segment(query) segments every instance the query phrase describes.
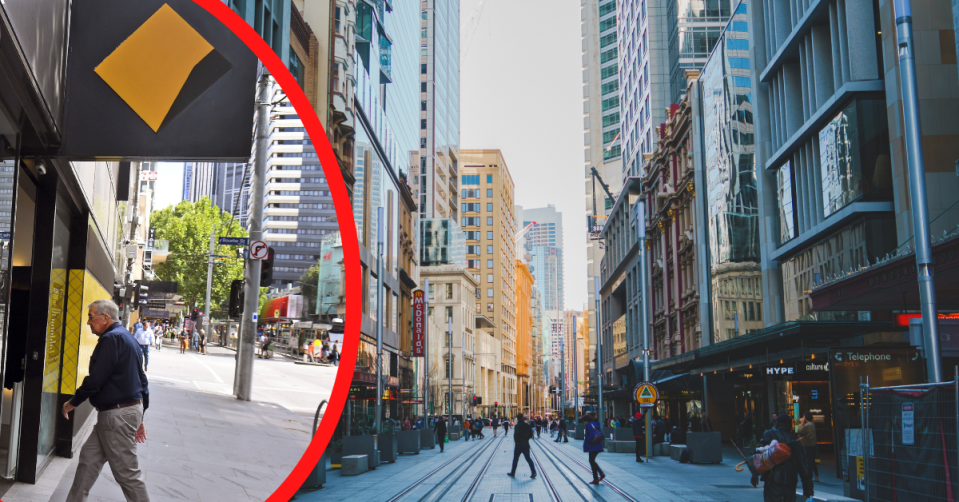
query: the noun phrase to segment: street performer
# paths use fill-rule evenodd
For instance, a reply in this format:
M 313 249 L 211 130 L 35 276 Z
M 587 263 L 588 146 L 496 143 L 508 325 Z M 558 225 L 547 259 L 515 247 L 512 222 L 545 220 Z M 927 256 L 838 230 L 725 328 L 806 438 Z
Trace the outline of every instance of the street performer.
M 761 444 L 769 446 L 774 440 L 789 447 L 790 454 L 789 459 L 771 469 L 760 477 L 754 470 L 752 462 L 746 462 L 753 474 L 751 484 L 756 488 L 760 480 L 764 481 L 764 502 L 795 502 L 798 480 L 802 479 L 803 493 L 804 500 L 814 495 L 813 480 L 804 456 L 804 450 L 801 443 L 792 432 L 792 420 L 788 413 L 784 413 L 777 416 L 773 429 L 766 431 Z

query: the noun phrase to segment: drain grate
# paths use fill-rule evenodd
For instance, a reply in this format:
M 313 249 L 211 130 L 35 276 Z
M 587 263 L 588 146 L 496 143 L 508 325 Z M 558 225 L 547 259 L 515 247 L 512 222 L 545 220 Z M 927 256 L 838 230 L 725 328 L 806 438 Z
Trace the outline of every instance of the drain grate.
M 497 493 L 491 495 L 490 502 L 533 502 L 533 493 Z

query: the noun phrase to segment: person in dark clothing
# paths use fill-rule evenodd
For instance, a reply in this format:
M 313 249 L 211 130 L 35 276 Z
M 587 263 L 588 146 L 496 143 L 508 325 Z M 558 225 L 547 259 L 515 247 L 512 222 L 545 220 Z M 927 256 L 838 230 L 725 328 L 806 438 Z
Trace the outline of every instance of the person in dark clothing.
M 494 434 L 494 438 L 497 437 L 499 425 L 500 425 L 500 421 L 498 416 L 494 416 L 492 419 L 491 424 Z
M 505 436 L 508 432 L 510 425 L 508 418 L 506 419 L 504 419 L 503 424 L 504 430 L 504 434 Z
M 593 481 L 589 484 L 599 484 L 606 476 L 596 461 L 597 455 L 604 451 L 604 435 L 600 426 L 595 417 L 591 413 L 583 414 L 582 421 L 586 423 L 583 451 L 588 453 L 589 457 L 589 462 L 592 471 Z
M 642 463 L 644 462 L 642 458 L 646 453 L 645 428 L 645 417 L 638 411 L 630 421 L 635 442 L 636 458 L 636 462 Z
M 776 427 L 765 432 L 762 444 L 768 446 L 774 440 L 784 444 L 790 448 L 790 457 L 788 461 L 779 465 L 760 477 L 754 472 L 750 483 L 757 488 L 760 480 L 764 481 L 764 502 L 793 502 L 797 501 L 796 492 L 798 482 L 802 480 L 803 498 L 807 499 L 814 495 L 813 480 L 806 461 L 802 444 L 792 432 L 792 420 L 788 414 L 782 414 L 777 416 Z
M 89 305 L 87 324 L 99 338 L 90 358 L 89 372 L 71 399 L 62 405 L 62 414 L 69 421 L 71 411 L 88 399 L 97 411 L 97 420 L 92 432 L 81 450 L 73 484 L 66 499 L 72 501 L 87 501 L 90 490 L 99 477 L 104 463 L 108 463 L 127 501 L 149 501 L 145 479 L 138 462 L 136 443 L 144 443 L 147 437 L 143 416 L 149 405 L 148 383 L 143 367 L 143 352 L 135 339 L 119 322 L 117 305 L 111 300 L 97 300 Z
M 749 443 L 753 438 L 753 424 L 749 411 L 744 414 L 744 419 L 740 426 L 740 430 L 743 446 L 743 447 L 747 447 Z
M 525 422 L 523 414 L 519 413 L 516 418 L 517 422 L 514 428 L 514 453 L 511 473 L 510 471 L 507 475 L 514 478 L 520 454 L 524 456 L 531 470 L 531 479 L 535 479 L 537 475 L 534 464 L 530 456 L 530 446 L 529 441 L 533 436 L 533 430 L 531 426 Z
M 447 426 L 445 418 L 443 416 L 439 416 L 434 423 L 434 429 L 441 451 L 444 452 L 444 446 L 447 433 Z
M 713 432 L 713 428 L 709 419 L 707 415 L 704 414 L 701 420 L 701 424 L 702 432 Z
M 559 421 L 557 438 L 555 442 L 559 443 L 561 438 L 563 442 L 568 443 L 567 426 L 565 419 L 561 417 Z

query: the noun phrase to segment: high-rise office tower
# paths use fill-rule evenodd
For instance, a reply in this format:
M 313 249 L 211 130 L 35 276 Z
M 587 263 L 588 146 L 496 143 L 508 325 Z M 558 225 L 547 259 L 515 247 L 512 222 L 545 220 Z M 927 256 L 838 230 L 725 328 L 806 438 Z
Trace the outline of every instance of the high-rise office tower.
M 414 192 L 421 218 L 450 218 L 456 222 L 459 217 L 459 184 L 460 175 L 459 128 L 460 94 L 459 47 L 460 39 L 459 16 L 459 2 L 455 0 L 423 0 L 421 6 L 419 68 L 420 81 L 419 126 L 419 158 L 413 181 Z
M 678 104 L 686 92 L 687 86 L 687 70 L 701 70 L 709 55 L 719 39 L 730 17 L 732 8 L 739 0 L 698 0 L 692 1 L 666 2 L 669 27 L 670 99 L 670 104 Z
M 530 255 L 529 267 L 543 296 L 544 308 L 548 310 L 556 310 L 560 311 L 564 309 L 563 243 L 562 214 L 556 211 L 555 206 L 551 205 L 545 208 L 523 209 L 523 226 L 536 223 L 525 236 L 525 253 Z
M 670 103 L 670 67 L 668 41 L 669 22 L 667 5 L 651 3 L 646 0 L 622 0 L 616 13 L 620 90 L 621 133 L 623 144 L 623 177 L 640 175 L 643 169 L 644 155 L 652 152 L 655 146 L 655 126 L 665 121 L 665 109 Z
M 585 204 L 588 225 L 587 244 L 587 281 L 589 320 L 595 319 L 594 277 L 599 277 L 604 250 L 598 241 L 598 234 L 622 186 L 622 136 L 618 137 L 621 123 L 619 84 L 617 32 L 617 18 L 614 0 L 581 0 L 584 61 L 584 175 L 586 183 Z M 589 325 L 590 361 L 594 359 L 596 326 Z M 602 187 L 607 184 L 611 195 Z
M 508 400 L 504 404 L 507 412 L 514 411 L 517 405 L 516 360 L 517 353 L 516 344 L 515 267 L 516 252 L 514 242 L 516 232 L 514 214 L 514 183 L 501 152 L 497 150 L 462 150 L 462 196 L 465 206 L 460 220 L 466 236 L 466 254 L 468 267 L 473 274 L 479 278 L 479 293 L 477 315 L 484 315 L 490 318 L 496 326 L 492 331 L 495 337 L 501 341 L 503 372 L 501 389 L 505 389 Z
M 273 283 L 266 286 L 296 283 L 307 270 L 320 259 L 321 240 L 328 234 L 338 231 L 333 204 L 328 183 L 311 142 L 302 124 L 281 88 L 271 79 L 270 100 L 277 104 L 273 109 L 273 116 L 269 128 L 269 143 L 272 153 L 267 160 L 264 220 L 263 224 L 264 238 L 275 251 Z
M 184 166 L 183 189 L 183 200 L 187 200 L 190 202 L 196 202 L 205 197 L 211 198 L 215 190 L 215 181 L 217 165 L 210 162 L 186 162 Z

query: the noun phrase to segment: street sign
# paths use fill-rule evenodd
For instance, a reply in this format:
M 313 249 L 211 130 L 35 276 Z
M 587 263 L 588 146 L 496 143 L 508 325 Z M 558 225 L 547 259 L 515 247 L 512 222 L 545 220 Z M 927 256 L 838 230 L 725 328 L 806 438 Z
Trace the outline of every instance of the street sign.
M 413 344 L 412 357 L 425 357 L 425 329 L 426 324 L 425 315 L 425 295 L 423 290 L 416 290 L 413 294 Z
M 658 400 L 658 390 L 652 382 L 641 382 L 634 388 L 634 398 L 641 408 L 653 408 Z
M 258 319 L 258 315 L 257 314 L 254 314 L 252 315 L 252 319 L 255 323 Z
M 241 246 L 246 246 L 249 242 L 249 238 L 235 237 L 222 237 L 222 236 L 218 238 L 218 242 L 220 245 Z
M 915 430 L 914 403 L 902 403 L 902 445 L 915 445 Z
M 267 258 L 269 249 L 268 245 L 263 241 L 253 241 L 250 246 L 250 258 L 255 259 L 262 260 Z

